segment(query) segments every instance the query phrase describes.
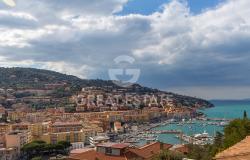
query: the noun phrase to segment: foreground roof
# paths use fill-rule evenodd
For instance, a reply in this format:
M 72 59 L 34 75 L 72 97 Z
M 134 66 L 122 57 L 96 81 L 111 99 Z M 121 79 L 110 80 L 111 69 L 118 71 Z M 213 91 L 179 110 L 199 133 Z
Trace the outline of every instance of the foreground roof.
M 159 142 L 156 142 L 149 144 L 139 148 L 133 147 L 135 148 L 129 147 L 128 148 L 128 144 L 122 144 L 108 143 L 98 144 L 101 146 L 112 146 L 112 148 L 121 148 L 119 149 L 127 148 L 127 149 L 122 155 L 118 156 L 107 155 L 103 153 L 98 152 L 94 149 L 89 150 L 85 152 L 77 154 L 71 154 L 69 158 L 69 160 L 97 160 L 95 159 L 104 160 L 121 160 L 138 159 L 151 159 L 154 155 L 158 154 L 162 150 L 171 148 L 173 146 L 170 144 L 164 144 Z
M 214 159 L 219 160 L 250 160 L 250 136 L 247 136 L 245 139 L 239 142 L 233 146 L 217 154 Z
M 103 160 L 127 160 L 127 159 L 125 155 L 119 156 L 112 156 L 97 152 L 93 149 L 91 150 L 90 150 L 86 152 L 79 154 L 77 154 L 70 156 L 68 160 L 98 160 L 96 159 Z
M 173 146 L 170 144 L 166 144 L 158 142 L 155 142 L 144 146 L 140 148 L 130 148 L 129 151 L 132 152 L 140 157 L 144 158 L 145 159 L 149 159 L 155 155 L 160 153 L 161 150 L 166 150 L 171 148 Z

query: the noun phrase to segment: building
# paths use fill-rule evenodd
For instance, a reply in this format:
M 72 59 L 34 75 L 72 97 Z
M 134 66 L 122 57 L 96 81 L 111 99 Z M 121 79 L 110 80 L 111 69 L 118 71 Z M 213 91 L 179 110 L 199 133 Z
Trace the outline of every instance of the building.
M 98 135 L 100 136 L 89 137 L 89 141 L 91 146 L 96 146 L 96 145 L 101 143 L 108 142 L 110 138 L 108 136 L 104 135 Z
M 98 144 L 96 147 L 96 152 L 101 153 L 108 155 L 115 156 L 122 156 L 125 151 L 125 149 L 130 145 L 128 144 L 122 143 L 118 144 L 120 143 L 101 143 L 102 144 Z
M 6 142 L 6 148 L 17 148 L 18 152 L 20 152 L 21 148 L 26 144 L 31 142 L 32 141 L 31 136 L 31 135 L 30 131 L 14 131 L 9 133 L 8 132 L 5 136 Z
M 6 123 L 0 123 L 0 133 L 5 133 L 10 131 L 10 125 Z
M 5 146 L 5 133 L 0 133 L 0 148 L 4 148 Z
M 86 141 L 85 140 L 85 136 L 83 131 L 72 131 L 68 132 L 60 132 L 52 133 L 54 132 L 44 134 L 41 136 L 41 140 L 45 141 L 47 143 L 55 144 L 61 141 L 67 141 L 71 143 L 82 142 Z
M 129 152 L 130 158 L 133 157 L 137 159 L 146 160 L 151 160 L 153 157 L 154 156 L 158 154 L 163 150 L 169 150 L 172 146 L 171 144 L 167 144 L 159 142 L 154 142 L 152 143 L 151 143 L 147 145 L 143 146 L 139 148 L 129 148 Z
M 74 142 L 76 143 L 71 143 L 71 145 L 70 149 L 72 150 L 79 149 L 83 149 L 85 147 L 84 142 Z
M 103 129 L 97 126 L 92 126 L 90 127 L 85 127 L 83 130 L 85 137 L 85 144 L 90 144 L 89 138 L 92 137 L 96 136 L 100 133 L 103 133 Z
M 16 123 L 11 125 L 11 130 L 14 131 L 23 131 L 30 130 L 30 123 Z
M 250 136 L 247 136 L 245 139 L 239 142 L 233 146 L 217 154 L 214 158 L 216 160 L 250 160 Z
M 134 147 L 130 147 L 130 144 L 122 143 L 106 143 L 98 144 L 95 149 L 78 150 L 77 152 L 73 151 L 72 152 L 69 157 L 69 160 L 98 160 L 96 159 L 103 160 L 151 160 L 153 156 L 157 155 L 158 154 L 163 150 L 169 149 L 173 146 L 169 144 L 164 144 L 159 142 L 155 142 L 139 148 Z
M 48 132 L 49 128 L 49 123 L 45 122 L 47 123 L 43 122 L 45 123 L 39 123 L 31 124 L 30 126 L 30 130 L 33 137 L 33 139 L 38 139 L 44 134 Z
M 17 160 L 19 155 L 18 152 L 17 148 L 0 148 L 0 160 Z
M 82 127 L 82 123 L 76 122 L 55 122 L 55 123 L 51 125 L 51 132 L 55 133 L 62 132 L 78 131 L 82 130 L 83 126 Z
M 121 123 L 122 122 L 114 122 L 114 130 L 116 133 L 120 133 L 124 132 L 124 129 Z
M 7 118 L 6 117 L 6 112 L 5 108 L 0 106 L 0 120 Z

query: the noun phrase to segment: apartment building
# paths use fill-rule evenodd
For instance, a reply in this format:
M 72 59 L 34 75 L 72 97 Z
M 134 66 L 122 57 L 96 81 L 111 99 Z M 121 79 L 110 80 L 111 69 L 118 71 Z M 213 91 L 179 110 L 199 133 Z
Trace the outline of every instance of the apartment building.
M 32 140 L 32 139 L 30 131 L 13 131 L 11 132 L 10 132 L 6 134 L 5 135 L 6 144 L 6 148 L 17 148 L 18 152 L 20 153 L 21 148 L 26 144 L 31 142 Z
M 42 135 L 46 133 L 48 133 L 49 129 L 49 124 L 51 123 L 47 122 L 42 122 L 44 123 L 38 123 L 32 124 L 30 125 L 30 129 L 33 139 L 37 139 L 41 138 Z
M 67 141 L 71 143 L 82 142 L 86 141 L 85 140 L 85 136 L 83 131 L 72 131 L 68 132 L 64 132 L 48 133 L 44 134 L 41 136 L 41 140 L 46 141 L 44 142 L 54 144 L 60 141 Z
M 82 130 L 83 126 L 82 123 L 76 122 L 57 122 L 53 123 L 50 127 L 50 131 L 53 133 L 63 132 L 78 131 Z
M 29 123 L 16 123 L 11 125 L 11 130 L 14 131 L 21 131 L 30 130 L 30 128 L 31 124 Z
M 97 146 L 95 145 L 102 143 L 107 142 L 111 139 L 107 136 L 105 135 L 97 135 L 99 136 L 89 137 L 89 141 L 91 146 Z
M 18 156 L 19 156 L 17 148 L 0 148 L 0 160 L 18 160 Z
M 10 125 L 5 123 L 0 123 L 0 133 L 5 133 L 10 131 Z

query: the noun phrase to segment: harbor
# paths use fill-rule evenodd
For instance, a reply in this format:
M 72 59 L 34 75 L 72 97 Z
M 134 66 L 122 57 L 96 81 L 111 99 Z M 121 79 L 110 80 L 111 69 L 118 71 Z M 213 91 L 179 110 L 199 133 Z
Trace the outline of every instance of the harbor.
M 129 133 L 119 135 L 119 139 L 123 141 L 120 142 L 132 143 L 136 145 L 143 145 L 153 141 L 160 141 L 165 143 L 176 144 L 184 144 L 189 143 L 203 145 L 207 144 L 211 144 L 215 135 L 217 131 L 222 131 L 225 125 L 227 125 L 230 121 L 230 119 L 211 118 L 211 119 L 206 118 L 202 118 L 192 119 L 183 119 L 181 120 L 169 119 L 162 122 L 154 123 L 144 123 L 136 126 L 136 129 L 128 131 Z
M 176 119 L 166 119 L 159 122 L 146 122 L 139 124 L 129 124 L 130 127 L 135 129 L 131 129 L 126 133 L 120 133 L 118 140 L 120 142 L 129 142 L 135 145 L 141 146 L 148 143 L 152 141 L 160 141 L 165 143 L 174 144 L 183 144 L 190 143 L 203 145 L 212 143 L 217 131 L 223 133 L 224 128 L 232 119 L 237 118 L 242 118 L 242 110 L 246 110 L 250 112 L 249 106 L 245 104 L 241 105 L 243 106 L 238 106 L 218 105 L 215 107 L 201 110 L 199 111 L 205 114 L 202 116 L 190 119 L 186 118 L 180 119 L 182 118 Z M 231 110 L 233 114 L 227 114 L 226 110 Z

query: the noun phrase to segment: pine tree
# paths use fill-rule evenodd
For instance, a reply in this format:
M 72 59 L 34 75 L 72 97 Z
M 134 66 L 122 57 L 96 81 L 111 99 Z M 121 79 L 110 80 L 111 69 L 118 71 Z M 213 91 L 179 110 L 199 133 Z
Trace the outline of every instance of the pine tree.
M 243 118 L 245 119 L 249 118 L 247 116 L 247 113 L 245 109 L 244 112 Z

